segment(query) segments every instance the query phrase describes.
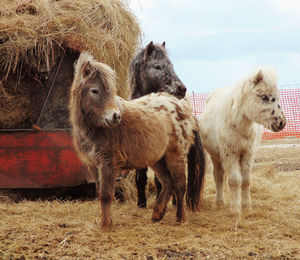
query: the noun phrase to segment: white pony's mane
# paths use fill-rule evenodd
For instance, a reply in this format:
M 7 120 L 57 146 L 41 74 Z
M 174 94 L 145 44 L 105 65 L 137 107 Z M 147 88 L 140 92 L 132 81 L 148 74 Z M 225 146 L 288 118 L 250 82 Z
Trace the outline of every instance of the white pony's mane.
M 265 85 L 266 85 L 275 89 L 277 89 L 277 75 L 276 71 L 272 68 L 267 67 L 263 67 L 257 69 L 252 73 L 248 76 L 238 82 L 232 89 L 233 94 L 229 94 L 231 95 L 237 100 L 242 101 L 244 96 L 249 94 L 255 85 L 255 82 L 258 77 L 261 77 L 261 81 L 265 83 Z
M 263 67 L 257 69 L 251 74 L 247 77 L 243 79 L 237 83 L 236 87 L 238 87 L 241 85 L 246 85 L 250 87 L 251 87 L 252 84 L 248 84 L 251 82 L 253 83 L 258 75 L 260 75 L 262 76 L 262 80 L 266 85 L 271 86 L 276 86 L 277 82 L 277 75 L 276 71 L 272 68 L 267 67 Z

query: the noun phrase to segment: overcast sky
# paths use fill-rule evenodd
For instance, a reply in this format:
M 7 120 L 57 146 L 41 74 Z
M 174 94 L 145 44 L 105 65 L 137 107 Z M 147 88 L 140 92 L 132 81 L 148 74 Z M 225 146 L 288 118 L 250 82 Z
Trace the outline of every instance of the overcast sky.
M 280 85 L 300 83 L 300 0 L 228 0 L 224 1 L 220 0 L 129 0 L 131 9 L 137 17 L 143 32 L 143 46 L 152 40 L 157 43 L 165 42 L 172 62 L 178 75 L 186 85 L 189 91 L 202 92 L 209 92 L 217 87 L 234 85 L 240 79 L 246 76 L 256 68 L 262 66 L 274 67 L 277 71 Z

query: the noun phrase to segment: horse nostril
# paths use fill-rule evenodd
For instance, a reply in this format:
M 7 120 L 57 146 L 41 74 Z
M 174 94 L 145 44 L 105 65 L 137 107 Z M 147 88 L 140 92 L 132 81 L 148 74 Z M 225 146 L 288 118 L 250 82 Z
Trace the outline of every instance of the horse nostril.
M 116 124 L 117 123 L 119 122 L 121 118 L 120 114 L 119 114 L 115 112 L 113 115 L 113 120 Z
M 181 85 L 180 84 L 177 88 L 177 94 L 182 95 L 184 95 L 186 92 L 186 87 Z
M 281 120 L 279 125 L 281 130 L 282 129 L 283 129 L 285 125 L 286 124 L 282 121 Z

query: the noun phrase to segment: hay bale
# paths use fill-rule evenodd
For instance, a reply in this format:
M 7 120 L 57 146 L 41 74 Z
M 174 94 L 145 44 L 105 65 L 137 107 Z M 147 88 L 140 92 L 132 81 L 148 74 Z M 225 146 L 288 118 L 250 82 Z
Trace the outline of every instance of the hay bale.
M 95 58 L 109 65 L 116 70 L 118 77 L 118 94 L 124 97 L 128 97 L 129 91 L 127 84 L 127 70 L 130 61 L 140 42 L 140 29 L 135 17 L 128 8 L 126 0 L 37 0 L 33 1 L 29 0 L 15 1 L 4 1 L 1 6 L 0 15 L 0 79 L 2 83 L 0 87 L 0 118 L 6 117 L 5 121 L 0 126 L 13 126 L 15 121 L 28 119 L 28 110 L 25 105 L 32 102 L 32 93 L 26 87 L 22 90 L 22 81 L 25 74 L 36 81 L 35 87 L 41 89 L 60 59 L 61 55 L 68 53 L 79 53 L 84 50 L 89 50 Z

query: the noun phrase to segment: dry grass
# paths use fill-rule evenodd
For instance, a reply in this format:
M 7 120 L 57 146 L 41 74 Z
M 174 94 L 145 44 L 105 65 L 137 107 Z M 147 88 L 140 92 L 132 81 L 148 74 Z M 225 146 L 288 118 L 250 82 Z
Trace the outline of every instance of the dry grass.
M 54 64 L 56 63 L 61 50 L 65 51 L 68 49 L 75 51 L 89 50 L 93 54 L 96 59 L 108 64 L 116 70 L 118 76 L 119 82 L 120 95 L 127 96 L 127 69 L 130 61 L 138 45 L 140 38 L 140 29 L 135 17 L 128 8 L 128 3 L 124 0 L 38 0 L 34 1 L 28 0 L 14 0 L 12 1 L 1 1 L 0 22 L 0 41 L 1 45 L 0 52 L 0 69 L 6 78 L 10 72 L 27 67 L 32 67 L 36 69 L 40 72 L 49 72 Z
M 252 190 L 253 212 L 244 213 L 239 217 L 231 215 L 227 208 L 216 209 L 214 205 L 214 194 L 215 190 L 211 173 L 207 173 L 204 201 L 202 209 L 199 213 L 187 212 L 187 222 L 179 226 L 175 221 L 175 208 L 169 205 L 165 218 L 159 223 L 153 224 L 150 220 L 155 197 L 150 197 L 149 209 L 137 209 L 135 200 L 128 201 L 124 204 L 114 203 L 113 208 L 114 227 L 111 233 L 102 233 L 99 226 L 100 218 L 100 205 L 98 201 L 76 202 L 34 202 L 26 201 L 19 203 L 4 201 L 0 204 L 0 259 L 15 259 L 23 256 L 23 259 L 159 259 L 229 259 L 300 259 L 299 247 L 300 235 L 300 195 L 299 191 L 300 175 L 299 147 L 293 148 L 259 148 L 254 169 Z M 229 192 L 227 187 L 226 191 L 227 201 Z

